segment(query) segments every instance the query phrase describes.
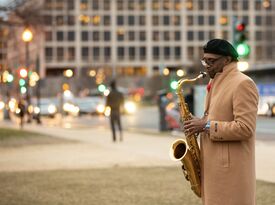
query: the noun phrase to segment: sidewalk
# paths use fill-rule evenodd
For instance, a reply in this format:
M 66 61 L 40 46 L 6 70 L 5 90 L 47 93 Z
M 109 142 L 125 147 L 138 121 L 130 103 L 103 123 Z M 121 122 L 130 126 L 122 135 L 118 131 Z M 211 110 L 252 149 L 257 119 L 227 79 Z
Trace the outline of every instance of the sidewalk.
M 105 168 L 111 167 L 120 166 L 180 166 L 180 164 L 170 160 L 169 155 L 169 151 L 171 144 L 177 137 L 171 134 L 166 135 L 151 132 L 151 133 L 124 132 L 124 141 L 113 143 L 111 139 L 111 134 L 109 130 L 103 129 L 88 128 L 74 129 L 68 129 L 57 127 L 49 127 L 42 125 L 33 125 L 26 125 L 25 130 L 38 132 L 54 136 L 65 139 L 73 140 L 72 142 L 62 144 L 42 145 L 26 146 L 18 148 L 0 148 L 0 171 L 18 171 L 41 170 L 70 169 Z M 275 153 L 275 143 L 260 141 L 256 141 L 256 171 L 257 179 L 273 182 L 275 182 L 275 163 L 274 159 Z M 0 123 L 0 127 L 14 127 L 14 124 L 6 124 Z

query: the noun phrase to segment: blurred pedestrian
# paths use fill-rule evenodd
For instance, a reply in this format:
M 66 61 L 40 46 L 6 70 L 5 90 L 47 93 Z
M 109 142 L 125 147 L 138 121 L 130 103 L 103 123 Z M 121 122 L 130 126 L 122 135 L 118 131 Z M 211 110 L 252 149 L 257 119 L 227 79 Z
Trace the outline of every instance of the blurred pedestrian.
M 191 120 L 184 122 L 184 129 L 191 134 L 201 133 L 200 140 L 202 167 L 201 166 L 202 200 L 204 205 L 255 205 L 255 134 L 258 99 L 258 94 L 256 86 L 252 79 L 239 71 L 237 67 L 238 54 L 232 45 L 224 39 L 212 39 L 203 48 L 204 53 L 201 61 L 211 79 L 207 87 L 207 92 L 205 106 L 205 115 L 201 118 L 194 117 Z
M 20 128 L 22 129 L 24 125 L 24 119 L 26 111 L 26 107 L 25 103 L 23 99 L 19 99 L 17 107 L 18 107 L 19 111 L 18 115 L 19 113 L 20 123 Z
M 115 128 L 117 125 L 120 135 L 120 141 L 124 140 L 123 139 L 122 129 L 121 120 L 121 108 L 123 107 L 124 103 L 124 98 L 123 94 L 119 91 L 117 89 L 115 80 L 113 80 L 110 84 L 111 90 L 106 100 L 106 107 L 110 107 L 110 122 L 112 133 L 113 142 L 117 141 L 116 140 L 116 128 Z
M 165 90 L 159 90 L 157 93 L 157 102 L 159 113 L 159 130 L 162 131 L 167 131 L 168 129 L 167 123 L 166 120 L 166 115 L 167 115 L 166 111 L 166 107 L 168 103 L 168 100 L 166 96 L 167 95 L 167 91 Z

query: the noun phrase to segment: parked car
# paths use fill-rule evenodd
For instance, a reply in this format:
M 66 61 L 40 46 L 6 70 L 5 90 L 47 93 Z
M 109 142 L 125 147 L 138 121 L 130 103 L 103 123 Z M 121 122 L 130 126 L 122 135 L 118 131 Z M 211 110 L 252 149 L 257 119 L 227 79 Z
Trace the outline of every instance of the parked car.
M 37 117 L 38 114 L 40 114 L 40 116 L 45 116 L 49 117 L 54 118 L 58 111 L 57 106 L 57 104 L 55 100 L 50 98 L 41 98 L 40 100 L 39 107 L 37 103 L 36 104 L 34 107 L 33 112 L 33 116 L 34 118 Z
M 75 98 L 74 100 L 75 104 L 79 107 L 79 113 L 80 115 L 85 114 L 90 114 L 94 115 L 103 114 L 105 109 L 105 102 L 103 97 L 97 96 L 93 96 L 91 97 L 87 97 Z

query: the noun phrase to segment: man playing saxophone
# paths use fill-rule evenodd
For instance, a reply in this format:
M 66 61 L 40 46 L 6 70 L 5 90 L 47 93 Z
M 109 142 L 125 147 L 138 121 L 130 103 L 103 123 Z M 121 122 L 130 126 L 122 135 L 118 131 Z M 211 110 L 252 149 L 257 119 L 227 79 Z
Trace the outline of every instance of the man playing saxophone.
M 237 68 L 238 54 L 232 45 L 224 39 L 212 39 L 203 48 L 204 53 L 201 61 L 211 80 L 207 86 L 204 117 L 200 118 L 194 117 L 184 122 L 184 128 L 188 133 L 193 134 L 200 133 L 201 163 L 201 188 L 202 200 L 204 205 L 255 205 L 255 185 L 256 181 L 255 174 L 255 134 L 258 99 L 258 92 L 255 83 L 247 76 L 240 72 Z

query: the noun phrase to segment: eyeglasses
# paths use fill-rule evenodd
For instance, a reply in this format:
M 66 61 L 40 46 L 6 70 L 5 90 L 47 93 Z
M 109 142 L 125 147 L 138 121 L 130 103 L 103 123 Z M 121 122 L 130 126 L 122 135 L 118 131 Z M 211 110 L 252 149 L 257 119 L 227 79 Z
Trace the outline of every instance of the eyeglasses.
M 205 58 L 201 59 L 201 61 L 202 65 L 206 67 L 207 66 L 211 66 L 215 64 L 215 62 L 224 57 L 225 56 L 220 56 L 222 57 L 214 58 Z

